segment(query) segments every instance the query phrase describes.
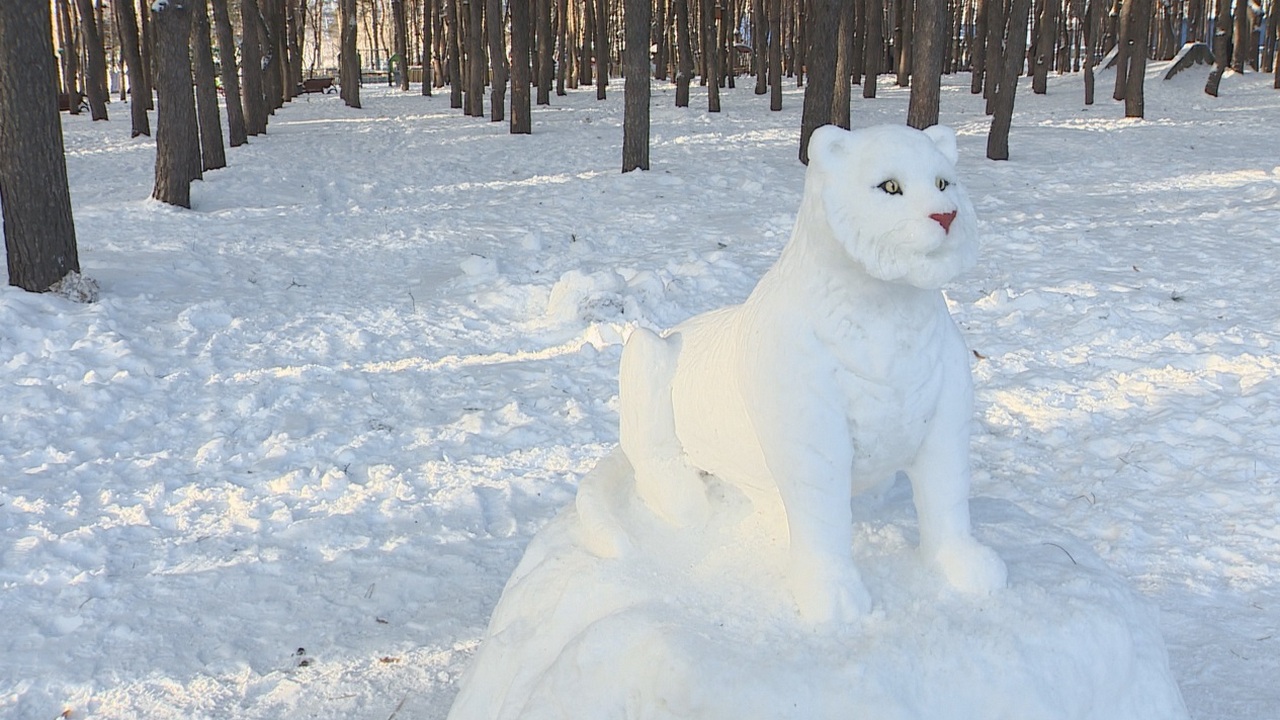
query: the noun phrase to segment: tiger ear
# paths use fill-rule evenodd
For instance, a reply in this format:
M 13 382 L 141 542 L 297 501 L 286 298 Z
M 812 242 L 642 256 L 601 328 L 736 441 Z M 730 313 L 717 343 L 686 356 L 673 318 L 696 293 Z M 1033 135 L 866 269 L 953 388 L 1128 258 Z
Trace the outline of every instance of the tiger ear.
M 940 125 L 933 125 L 923 131 L 934 143 L 942 154 L 954 165 L 958 159 L 957 135 L 951 127 Z
M 841 157 L 847 153 L 848 149 L 850 132 L 835 125 L 824 125 L 814 130 L 809 139 L 808 154 L 811 164 L 815 163 L 820 167 L 825 169 L 838 163 Z

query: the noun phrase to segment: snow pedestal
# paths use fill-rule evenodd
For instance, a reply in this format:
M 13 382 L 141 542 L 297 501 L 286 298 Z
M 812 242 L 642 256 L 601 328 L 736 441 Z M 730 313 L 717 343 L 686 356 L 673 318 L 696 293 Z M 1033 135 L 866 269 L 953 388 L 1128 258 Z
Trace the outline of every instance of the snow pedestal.
M 1080 542 L 1003 502 L 975 500 L 972 507 L 978 537 L 999 551 L 1009 567 L 1009 588 L 986 597 L 959 595 L 917 558 L 914 515 L 905 485 L 856 512 L 854 554 L 875 604 L 871 613 L 852 626 L 816 628 L 802 623 L 783 581 L 786 558 L 785 523 L 753 510 L 751 502 L 723 486 L 712 485 L 713 513 L 705 527 L 683 531 L 663 524 L 630 499 L 631 467 L 620 450 L 601 461 L 588 480 L 610 487 L 617 515 L 637 545 L 618 557 L 597 557 L 573 507 L 563 512 L 535 537 L 505 590 L 451 712 L 450 720 L 552 719 L 597 720 L 721 719 L 1030 720 L 1174 720 L 1188 716 L 1171 673 L 1154 611 Z

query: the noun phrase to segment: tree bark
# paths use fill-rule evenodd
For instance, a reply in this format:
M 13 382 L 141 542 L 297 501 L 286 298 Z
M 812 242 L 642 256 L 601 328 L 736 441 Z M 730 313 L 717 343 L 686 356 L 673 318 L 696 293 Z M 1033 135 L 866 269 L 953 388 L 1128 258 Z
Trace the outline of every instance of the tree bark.
M 486 12 L 487 20 L 486 31 L 489 51 L 490 71 L 490 121 L 495 122 L 505 121 L 506 91 L 508 73 L 504 37 L 504 27 L 501 0 L 486 0 Z
M 191 61 L 189 47 L 191 32 L 191 14 L 186 3 L 158 0 L 152 7 L 157 59 L 156 88 L 158 95 L 157 133 L 154 198 L 162 202 L 190 208 L 190 183 L 201 176 L 196 112 L 192 86 Z
M 49 2 L 21 3 L 0 1 L 0 210 L 2 214 L 9 284 L 33 292 L 44 292 L 72 272 L 80 272 L 57 99 L 57 73 L 52 37 L 52 20 Z
M 678 60 L 676 78 L 675 107 L 688 107 L 691 81 L 694 70 L 691 42 L 691 30 L 689 12 L 689 0 L 673 0 L 672 10 L 675 17 Z
M 552 85 L 555 71 L 554 52 L 554 37 L 552 33 L 552 23 L 551 0 L 536 0 L 536 50 L 539 58 L 538 69 L 536 105 L 549 105 Z
M 1130 27 L 1127 56 L 1129 65 L 1127 72 L 1127 86 L 1125 92 L 1125 117 L 1136 118 L 1144 118 L 1144 86 L 1145 72 L 1150 42 L 1151 5 L 1149 0 L 1131 0 L 1134 4 Z
M 531 73 L 529 32 L 531 21 L 529 0 L 512 0 L 510 5 L 511 19 L 511 80 L 512 88 L 510 130 L 510 134 L 531 134 Z
M 943 25 L 945 17 L 945 0 L 916 0 L 914 18 L 916 46 L 912 52 L 911 87 L 907 123 L 911 127 L 922 129 L 938 124 L 940 109 L 940 90 L 944 48 Z
M 650 100 L 649 33 L 652 16 L 650 0 L 624 0 L 624 23 L 625 41 L 623 61 L 623 71 L 625 76 L 622 169 L 624 173 L 636 169 L 649 170 Z
M 770 111 L 778 111 L 782 110 L 782 41 L 781 37 L 782 21 L 782 0 L 768 0 L 768 9 L 769 20 L 768 57 L 770 96 Z
M 435 81 L 434 74 L 435 65 L 434 60 L 434 38 L 433 31 L 436 0 L 424 0 L 423 6 L 422 33 L 422 76 L 421 95 L 426 96 L 432 96 L 432 87 Z
M 1058 14 L 1059 0 L 1044 0 L 1038 24 L 1038 34 L 1036 39 L 1035 62 L 1033 69 L 1033 94 L 1047 94 L 1047 77 L 1049 68 L 1053 61 L 1055 45 L 1058 34 Z
M 79 53 L 75 44 L 69 0 L 56 0 L 56 12 L 62 75 L 62 91 L 67 95 L 70 114 L 76 115 L 80 114 L 80 106 L 83 99 L 78 87 L 79 69 Z
M 1002 76 L 992 98 L 994 102 L 992 124 L 988 134 L 987 157 L 992 160 L 1007 160 L 1009 156 L 1009 138 L 1018 78 L 1025 62 L 1027 29 L 1031 7 L 1031 0 L 1013 0 L 1008 19 L 1008 32 L 1000 34 L 1005 36 L 1004 46 L 1000 56 L 999 72 Z
M 851 84 L 854 44 L 854 20 L 857 4 L 849 0 L 842 0 L 838 6 L 839 19 L 837 33 L 837 50 L 834 74 L 831 123 L 846 129 L 851 128 Z
M 914 34 L 915 0 L 898 0 L 898 6 L 900 10 L 898 18 L 898 30 L 900 41 L 895 49 L 898 53 L 896 71 L 896 84 L 900 87 L 908 87 L 910 83 L 911 62 L 911 56 L 914 46 Z
M 196 106 L 203 171 L 226 167 L 225 149 L 222 140 L 222 133 L 211 43 L 208 10 L 208 0 L 187 0 L 191 10 L 191 45 L 194 69 L 196 93 Z
M 483 101 L 485 77 L 483 22 L 484 0 L 463 0 L 463 6 L 467 11 L 468 18 L 466 26 L 467 46 L 467 54 L 465 72 L 467 78 L 466 85 L 466 114 L 478 118 L 484 116 Z
M 149 0 L 138 0 L 140 10 L 138 14 L 140 33 L 140 41 L 143 67 L 147 78 L 146 103 L 147 110 L 154 110 L 153 98 L 155 81 L 154 33 L 151 27 L 151 17 Z M 117 0 L 121 1 L 132 1 L 130 0 Z
M 881 71 L 881 62 L 884 52 L 883 43 L 884 5 L 882 0 L 866 0 L 865 5 L 866 19 L 864 25 L 866 29 L 866 38 L 864 46 L 864 72 L 865 76 L 862 92 L 864 99 L 876 98 L 878 78 Z
M 1084 77 L 1084 105 L 1090 105 L 1094 104 L 1095 86 L 1096 82 L 1094 69 L 1095 65 L 1093 49 L 1096 43 L 1096 32 L 1098 24 L 1098 6 L 1102 0 L 1087 0 L 1083 31 L 1084 59 L 1083 73 Z
M 407 15 L 403 0 L 391 0 L 394 36 L 393 41 L 396 59 L 395 66 L 399 73 L 399 89 L 403 92 L 407 92 L 409 88 L 408 57 L 408 34 Z
M 1116 75 L 1115 86 L 1113 92 L 1113 99 L 1117 101 L 1124 101 L 1126 89 L 1127 91 L 1130 42 L 1132 20 L 1132 9 L 1136 0 L 1123 0 L 1120 8 L 1119 27 L 1117 33 L 1117 52 L 1115 57 Z
M 1230 12 L 1231 0 L 1217 0 L 1216 7 L 1216 15 L 1213 39 L 1213 53 L 1215 60 L 1215 67 L 1208 77 L 1205 88 L 1205 92 L 1214 97 L 1218 96 L 1221 78 L 1229 64 L 1229 54 L 1230 22 L 1223 20 L 1230 18 Z
M 1244 74 L 1247 62 L 1256 49 L 1250 30 L 1252 12 L 1248 8 L 1248 3 L 1237 2 L 1234 18 L 1233 56 L 1232 67 L 1235 72 Z
M 227 0 L 212 0 L 213 19 L 218 42 L 220 61 L 220 73 L 222 80 L 228 127 L 228 138 L 230 147 L 237 147 L 247 142 L 247 133 L 239 80 L 239 72 L 236 60 L 236 44 L 227 6 Z
M 568 69 L 568 0 L 557 0 L 557 32 L 558 38 L 556 72 L 556 95 L 561 97 L 568 95 L 565 88 Z
M 458 23 L 460 14 L 458 8 L 459 0 L 445 0 L 447 35 L 447 72 L 450 85 L 450 108 L 455 109 L 462 109 L 464 105 L 463 98 L 463 92 L 464 82 L 461 76 L 461 41 Z
M 597 101 L 606 99 L 606 89 L 608 84 L 610 55 L 610 49 L 608 33 L 608 23 L 609 17 L 608 0 L 596 0 L 596 29 L 595 43 L 596 53 L 596 79 Z
M 702 0 L 701 7 L 702 22 L 700 24 L 702 31 L 701 38 L 706 70 L 704 81 L 707 88 L 708 112 L 717 113 L 721 111 L 719 91 L 720 70 L 719 66 L 717 14 L 717 0 Z
M 131 137 L 150 136 L 150 126 L 145 95 L 150 92 L 142 59 L 136 12 L 133 3 L 129 0 L 117 1 L 112 4 L 114 14 L 121 41 L 121 52 L 127 71 L 129 91 L 132 97 L 130 104 L 131 126 Z
M 832 112 L 839 19 L 838 0 L 812 0 L 809 45 L 805 55 L 809 59 L 808 84 L 805 88 L 800 137 L 799 158 L 802 163 L 808 164 L 808 145 L 810 137 L 817 128 L 830 122 Z
M 106 103 L 109 95 L 107 83 L 106 61 L 103 40 L 97 22 L 92 0 L 76 0 L 86 58 L 84 69 L 85 75 L 85 90 L 90 109 L 92 120 L 108 120 Z
M 266 132 L 267 117 L 262 49 L 259 33 L 260 15 L 257 0 L 240 0 L 241 17 L 242 105 L 244 110 L 247 135 L 253 136 Z
M 977 0 L 977 6 L 974 20 L 972 44 L 970 49 L 971 57 L 971 83 L 970 90 L 971 94 L 978 94 L 982 92 L 984 76 L 986 72 L 987 54 L 987 18 L 990 4 L 1001 0 Z

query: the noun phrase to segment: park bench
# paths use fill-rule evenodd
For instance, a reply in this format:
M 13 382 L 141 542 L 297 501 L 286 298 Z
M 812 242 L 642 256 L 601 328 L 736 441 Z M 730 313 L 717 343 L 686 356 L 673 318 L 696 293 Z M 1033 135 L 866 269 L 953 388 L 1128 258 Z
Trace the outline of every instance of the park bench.
M 335 78 L 331 77 L 317 77 L 304 79 L 299 86 L 299 93 L 329 93 L 335 91 L 334 86 Z

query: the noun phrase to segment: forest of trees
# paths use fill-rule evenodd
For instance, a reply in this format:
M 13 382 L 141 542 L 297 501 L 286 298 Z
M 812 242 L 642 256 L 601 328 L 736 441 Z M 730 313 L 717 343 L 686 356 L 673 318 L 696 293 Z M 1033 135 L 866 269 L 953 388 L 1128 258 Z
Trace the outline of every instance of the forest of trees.
M 223 137 L 232 148 L 266 131 L 272 113 L 305 89 L 304 78 L 335 77 L 346 105 L 359 108 L 361 82 L 380 82 L 429 95 L 448 89 L 451 106 L 470 116 L 508 123 L 511 133 L 531 133 L 530 105 L 585 86 L 604 99 L 612 78 L 641 74 L 644 82 L 627 83 L 622 170 L 648 169 L 649 80 L 675 83 L 675 105 L 688 107 L 692 82 L 706 88 L 707 112 L 720 112 L 720 89 L 747 82 L 772 110 L 781 110 L 784 82 L 805 87 L 799 154 L 803 162 L 811 130 L 830 122 L 849 127 L 853 89 L 872 99 L 883 75 L 912 90 L 906 123 L 922 128 L 937 122 L 940 76 L 968 71 L 972 92 L 984 94 L 992 120 L 987 157 L 1006 160 L 1017 77 L 1031 75 L 1033 92 L 1044 93 L 1049 73 L 1082 73 L 1085 103 L 1092 103 L 1099 75 L 1115 76 L 1112 95 L 1131 117 L 1142 117 L 1143 74 L 1148 59 L 1170 59 L 1191 42 L 1216 61 L 1204 91 L 1215 95 L 1225 69 L 1273 73 L 1280 89 L 1280 64 L 1277 60 L 1279 0 L 768 0 L 51 0 L 0 4 L 0 182 L 11 283 L 37 290 L 48 289 L 49 271 L 29 280 L 12 248 L 25 246 L 22 227 L 70 228 L 69 209 L 44 205 L 40 212 L 68 214 L 66 222 L 34 223 L 9 217 L 21 211 L 19 179 L 32 163 L 63 162 L 57 108 L 105 121 L 113 95 L 129 102 L 131 134 L 152 135 L 147 113 L 157 96 L 176 100 L 158 104 L 155 198 L 174 205 L 189 206 L 189 182 L 227 163 Z M 53 144 L 56 150 L 26 161 L 30 143 Z M 54 274 L 74 265 L 74 231 L 70 229 L 70 247 Z M 37 241 L 39 247 L 66 245 L 66 237 Z M 38 169 L 56 180 L 56 169 Z

